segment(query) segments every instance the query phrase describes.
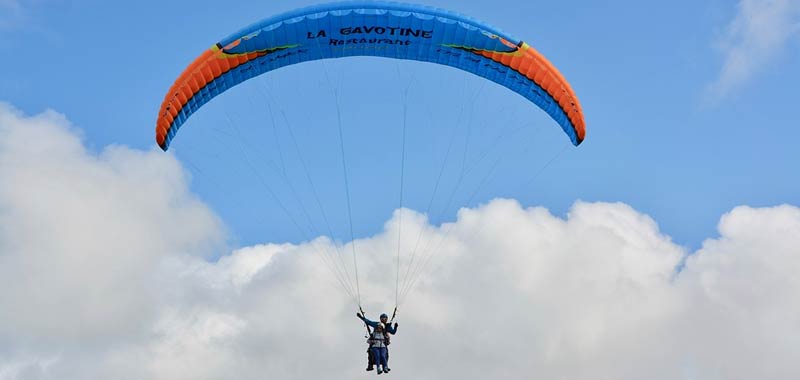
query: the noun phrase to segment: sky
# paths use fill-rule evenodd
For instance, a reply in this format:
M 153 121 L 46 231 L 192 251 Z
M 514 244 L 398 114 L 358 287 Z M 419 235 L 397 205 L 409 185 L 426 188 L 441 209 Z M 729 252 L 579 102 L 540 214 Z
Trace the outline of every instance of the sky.
M 793 0 L 683 1 L 653 3 L 429 1 L 425 3 L 474 16 L 530 43 L 552 61 L 571 83 L 583 106 L 587 125 L 586 142 L 575 148 L 546 114 L 513 92 L 461 71 L 434 65 L 369 58 L 355 58 L 298 64 L 255 78 L 214 99 L 188 121 L 166 154 L 154 144 L 155 117 L 165 92 L 187 64 L 215 42 L 253 21 L 315 2 L 133 2 L 0 0 L 0 207 L 0 379 L 129 379 L 306 378 L 363 376 L 363 332 L 354 316 L 358 292 L 368 316 L 392 308 L 401 278 L 400 330 L 392 345 L 393 376 L 420 378 L 491 378 L 519 372 L 542 378 L 663 379 L 788 379 L 798 372 L 800 232 L 800 154 L 795 147 L 799 124 L 793 91 L 800 83 L 800 2 Z M 350 184 L 343 184 L 342 149 Z M 411 264 L 420 250 L 420 272 Z M 358 282 L 351 253 L 357 252 Z
M 236 139 L 220 140 L 222 133 L 271 147 L 250 152 L 252 158 L 276 161 L 293 151 L 284 121 L 296 130 L 301 148 L 334 164 L 339 159 L 335 131 L 336 107 L 344 114 L 345 142 L 352 163 L 381 150 L 387 156 L 348 167 L 354 182 L 367 182 L 379 172 L 385 188 L 353 185 L 356 237 L 372 234 L 399 204 L 400 135 L 404 105 L 410 116 L 406 205 L 424 210 L 433 191 L 425 169 L 439 167 L 443 157 L 429 154 L 431 143 L 447 145 L 450 135 L 467 136 L 466 129 L 487 130 L 487 139 L 525 124 L 519 139 L 536 142 L 522 155 L 508 155 L 491 181 L 469 203 L 470 186 L 457 190 L 458 206 L 479 204 L 497 196 L 512 197 L 528 205 L 544 205 L 562 215 L 575 200 L 624 202 L 656 217 L 667 233 L 680 243 L 695 248 L 714 231 L 718 215 L 739 204 L 765 206 L 798 201 L 798 183 L 790 174 L 797 158 L 790 146 L 797 136 L 791 91 L 798 74 L 789 68 L 797 65 L 797 4 L 791 1 L 700 2 L 584 4 L 560 7 L 547 2 L 509 4 L 516 15 L 483 2 L 433 2 L 429 4 L 478 17 L 534 45 L 565 74 L 581 100 L 587 120 L 587 143 L 561 152 L 566 141 L 543 113 L 507 89 L 455 70 L 411 62 L 359 59 L 308 63 L 280 70 L 244 84 L 205 107 L 173 149 L 193 174 L 193 188 L 227 220 L 237 244 L 252 244 L 265 240 L 307 240 L 294 228 L 263 218 L 282 213 L 276 202 L 245 202 L 264 194 L 264 189 L 246 162 Z M 50 109 L 63 113 L 84 131 L 85 144 L 95 150 L 114 144 L 152 149 L 154 119 L 166 89 L 192 59 L 219 39 L 260 18 L 315 2 L 222 3 L 194 1 L 189 9 L 181 3 L 47 2 L 5 1 L 2 6 L 0 47 L 20 58 L 4 62 L 0 91 L 5 101 L 32 115 Z M 312 165 L 315 178 L 332 190 L 321 194 L 332 215 L 343 215 L 341 167 Z M 479 137 L 455 143 L 476 159 L 488 146 Z M 456 205 L 432 216 L 438 222 L 454 219 Z M 312 121 L 326 126 L 305 132 Z M 349 231 L 335 229 L 336 237 L 349 237 Z M 276 173 L 260 168 L 268 181 Z M 300 165 L 297 157 L 286 157 L 289 164 Z M 386 129 L 369 134 L 376 123 Z M 271 121 L 278 123 L 277 144 Z M 332 88 L 341 94 L 337 107 Z M 502 144 L 492 153 L 508 151 Z M 559 157 L 538 174 L 557 153 Z M 209 159 L 210 150 L 221 156 Z M 405 101 L 401 89 L 408 87 Z

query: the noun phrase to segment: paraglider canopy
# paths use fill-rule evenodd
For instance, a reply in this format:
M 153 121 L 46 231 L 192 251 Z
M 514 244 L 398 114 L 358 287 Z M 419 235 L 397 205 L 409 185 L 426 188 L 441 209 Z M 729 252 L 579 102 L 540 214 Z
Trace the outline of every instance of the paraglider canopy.
M 326 4 L 295 10 L 259 21 L 218 42 L 191 63 L 174 83 L 164 98 L 156 123 L 156 141 L 163 150 L 167 150 L 177 131 L 193 113 L 214 97 L 246 80 L 281 67 L 305 61 L 353 56 L 371 56 L 422 61 L 451 66 L 483 77 L 519 93 L 542 109 L 557 122 L 575 145 L 579 145 L 585 137 L 585 122 L 579 102 L 568 82 L 546 58 L 525 42 L 513 38 L 482 22 L 448 11 L 425 6 L 375 1 L 362 1 Z

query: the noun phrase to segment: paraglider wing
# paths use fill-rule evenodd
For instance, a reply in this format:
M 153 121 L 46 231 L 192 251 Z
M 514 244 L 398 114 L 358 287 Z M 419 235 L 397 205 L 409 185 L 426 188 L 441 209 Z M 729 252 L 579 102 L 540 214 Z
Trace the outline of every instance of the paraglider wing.
M 531 46 L 476 20 L 447 11 L 430 7 L 386 2 L 348 2 L 322 5 L 295 10 L 257 22 L 220 41 L 192 62 L 172 85 L 161 106 L 156 125 L 156 141 L 162 149 L 167 150 L 176 133 L 189 116 L 214 97 L 246 80 L 281 67 L 305 61 L 353 56 L 375 56 L 431 62 L 455 67 L 493 81 L 520 94 L 542 109 L 557 122 L 575 145 L 581 144 L 585 135 L 585 124 L 580 104 L 569 84 L 554 66 Z

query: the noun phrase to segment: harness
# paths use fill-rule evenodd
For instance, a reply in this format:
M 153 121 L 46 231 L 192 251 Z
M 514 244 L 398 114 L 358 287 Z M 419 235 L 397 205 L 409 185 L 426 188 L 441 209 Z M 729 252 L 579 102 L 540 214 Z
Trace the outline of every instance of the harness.
M 374 346 L 373 345 L 381 342 L 386 346 L 390 345 L 390 335 L 387 330 L 394 320 L 397 314 L 397 307 L 395 307 L 390 321 L 386 324 L 384 324 L 384 330 L 381 338 L 376 336 L 376 332 L 371 330 L 369 326 L 364 322 L 367 334 L 365 337 L 370 347 Z M 365 316 L 363 309 L 359 306 L 360 311 L 362 316 Z
M 371 347 L 379 343 L 383 343 L 384 346 L 388 346 L 390 343 L 390 335 L 384 330 L 382 334 L 375 331 L 372 332 L 367 340 L 367 342 Z

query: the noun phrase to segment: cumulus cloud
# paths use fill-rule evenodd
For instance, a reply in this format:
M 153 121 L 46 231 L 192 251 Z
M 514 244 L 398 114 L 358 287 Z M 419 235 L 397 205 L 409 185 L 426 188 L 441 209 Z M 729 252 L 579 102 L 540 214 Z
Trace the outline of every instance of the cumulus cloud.
M 791 40 L 797 38 L 800 32 L 800 0 L 740 0 L 737 14 L 727 27 L 718 44 L 724 56 L 724 61 L 718 79 L 709 86 L 709 95 L 713 98 L 719 98 L 727 95 L 733 90 L 748 81 L 759 71 L 783 51 Z
M 168 155 L 112 146 L 99 153 L 88 152 L 65 118 L 51 111 L 28 117 L 4 104 L 0 114 L 0 379 L 202 379 L 311 378 L 350 379 L 364 375 L 365 346 L 353 303 L 318 256 L 333 243 L 325 237 L 301 244 L 266 244 L 234 250 L 215 261 L 206 258 L 201 247 L 221 246 L 220 222 L 189 191 L 181 165 Z M 418 235 L 439 248 L 400 311 L 400 327 L 391 347 L 392 376 L 417 379 L 526 377 L 564 379 L 791 379 L 800 369 L 795 359 L 800 353 L 800 279 L 800 208 L 788 205 L 769 208 L 738 207 L 721 217 L 718 237 L 708 239 L 697 252 L 689 252 L 660 231 L 655 220 L 622 203 L 576 203 L 564 218 L 539 207 L 526 208 L 512 200 L 499 199 L 473 209 L 462 209 L 454 222 L 435 227 L 414 210 L 399 209 L 377 235 L 357 240 L 363 305 L 372 316 L 393 306 L 395 281 L 393 260 L 401 221 L 404 253 L 413 250 Z
M 42 353 L 43 363 L 74 350 L 106 349 L 108 343 L 135 337 L 148 330 L 159 311 L 153 295 L 159 292 L 153 280 L 153 269 L 163 258 L 178 254 L 203 253 L 206 246 L 222 245 L 221 225 L 211 211 L 188 192 L 185 173 L 171 156 L 150 152 L 135 151 L 122 147 L 109 147 L 98 154 L 86 151 L 76 131 L 63 116 L 50 110 L 29 118 L 8 105 L 0 103 L 0 306 L 0 357 L 18 354 L 25 358 Z

